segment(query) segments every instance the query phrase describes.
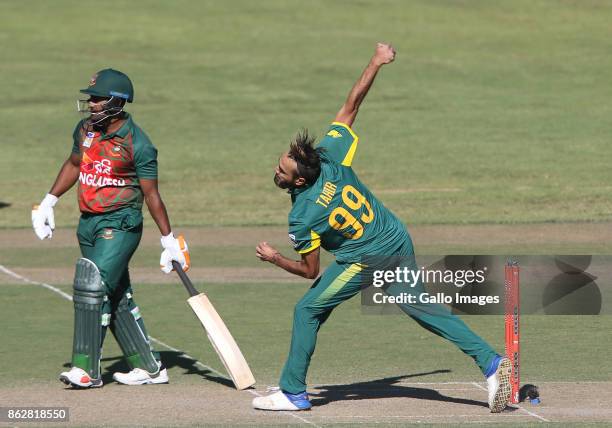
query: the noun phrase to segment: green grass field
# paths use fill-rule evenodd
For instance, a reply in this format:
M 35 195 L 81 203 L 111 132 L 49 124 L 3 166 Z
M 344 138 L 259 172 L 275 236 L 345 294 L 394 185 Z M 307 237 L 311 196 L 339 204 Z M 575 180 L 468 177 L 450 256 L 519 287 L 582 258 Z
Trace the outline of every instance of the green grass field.
M 288 201 L 272 184 L 272 167 L 295 131 L 304 126 L 321 136 L 367 61 L 377 40 L 391 40 L 399 50 L 396 63 L 384 69 L 360 112 L 355 128 L 362 139 L 354 167 L 379 197 L 408 223 L 507 223 L 561 221 L 603 221 L 611 219 L 610 186 L 611 174 L 607 159 L 612 109 L 607 84 L 612 61 L 608 54 L 611 35 L 612 6 L 602 1 L 544 1 L 488 2 L 413 1 L 351 2 L 242 1 L 106 2 L 104 8 L 93 2 L 31 2 L 0 3 L 1 78 L 0 120 L 2 155 L 0 162 L 0 201 L 12 205 L 2 210 L 0 227 L 27 227 L 30 208 L 44 196 L 71 147 L 71 132 L 78 118 L 73 106 L 79 90 L 96 70 L 111 66 L 127 72 L 135 82 L 136 96 L 131 111 L 159 149 L 161 190 L 176 225 L 279 225 L 285 223 Z M 58 225 L 73 225 L 77 216 L 73 194 L 58 205 Z
M 254 256 L 255 244 L 269 238 L 270 227 L 285 228 L 290 201 L 272 182 L 273 168 L 295 132 L 304 126 L 321 137 L 380 40 L 392 42 L 398 51 L 396 61 L 382 70 L 353 125 L 361 140 L 353 167 L 376 196 L 410 226 L 446 225 L 449 236 L 416 241 L 419 254 L 479 253 L 484 254 L 610 254 L 612 170 L 609 164 L 612 106 L 609 89 L 612 3 L 593 1 L 389 1 L 211 1 L 44 1 L 0 1 L 0 148 L 0 265 L 34 280 L 47 282 L 70 294 L 70 276 L 79 250 L 71 236 L 79 216 L 74 189 L 56 207 L 57 232 L 53 242 L 38 242 L 30 229 L 30 207 L 45 195 L 72 146 L 72 130 L 79 118 L 74 103 L 94 72 L 110 66 L 128 73 L 135 85 L 135 103 L 128 108 L 159 149 L 160 189 L 176 231 L 190 227 L 195 284 L 208 293 L 238 341 L 256 374 L 258 390 L 276 383 L 289 346 L 293 306 L 310 283 L 205 281 L 198 273 L 210 268 L 253 272 L 263 266 Z M 478 368 L 451 345 L 430 334 L 405 317 L 363 315 L 357 298 L 339 307 L 321 331 L 308 382 L 357 390 L 403 376 L 418 382 L 482 381 Z M 72 304 L 50 291 L 0 273 L 0 396 L 34 397 L 37 387 L 50 397 L 66 397 L 55 377 L 71 359 Z M 612 317 L 524 316 L 522 375 L 525 382 L 606 382 L 602 402 L 610 397 L 612 369 L 601 362 L 612 352 Z M 150 279 L 134 286 L 150 334 L 217 371 L 225 371 L 187 305 L 181 286 Z M 299 421 L 288 419 L 260 419 L 251 414 L 231 421 L 213 415 L 216 408 L 225 409 L 226 382 L 182 355 L 158 345 L 177 390 L 167 394 L 179 403 L 188 402 L 183 389 L 212 404 L 210 422 L 281 425 Z M 584 414 L 596 421 L 612 421 L 610 413 L 587 413 L 571 386 L 544 391 L 552 406 L 543 410 L 551 420 L 577 423 Z M 159 249 L 156 227 L 146 213 L 146 231 L 156 237 L 140 245 L 131 267 L 156 274 Z M 475 315 L 465 320 L 496 348 L 503 350 L 503 318 Z M 113 371 L 125 368 L 114 340 L 108 334 L 103 361 L 105 382 Z M 485 228 L 492 224 L 508 224 L 512 230 L 466 240 L 451 239 L 469 225 Z M 327 413 L 358 412 L 369 400 L 358 401 L 349 409 L 349 399 L 312 411 L 316 418 Z M 414 389 L 379 403 L 421 394 L 426 397 L 405 407 L 441 403 Z M 249 408 L 250 394 L 231 395 L 237 414 Z M 238 238 L 222 243 L 225 226 L 239 226 Z M 458 415 L 473 410 L 453 403 L 442 409 Z M 124 390 L 114 384 L 102 389 L 117 400 Z M 141 415 L 132 422 L 152 425 L 167 424 Z M 291 253 L 284 232 L 277 243 L 287 255 Z M 602 233 L 579 231 L 587 223 Z M 199 424 L 199 416 L 176 425 Z M 558 226 L 553 233 L 535 226 Z M 105 400 L 107 408 L 124 404 Z M 564 413 L 566 402 L 578 408 Z M 75 424 L 90 423 L 77 415 Z M 380 424 L 401 423 L 382 418 Z

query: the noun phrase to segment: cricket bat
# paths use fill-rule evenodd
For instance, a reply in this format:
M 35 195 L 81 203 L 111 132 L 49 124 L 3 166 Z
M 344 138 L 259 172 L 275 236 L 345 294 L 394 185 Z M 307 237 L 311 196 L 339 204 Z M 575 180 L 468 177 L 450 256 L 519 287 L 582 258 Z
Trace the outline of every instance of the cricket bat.
M 222 361 L 236 388 L 239 390 L 245 389 L 251 386 L 256 382 L 252 373 L 243 355 L 234 339 L 223 321 L 211 303 L 205 293 L 199 293 L 195 288 L 190 280 L 177 261 L 172 261 L 173 266 L 190 295 L 187 301 L 204 328 L 213 347 Z

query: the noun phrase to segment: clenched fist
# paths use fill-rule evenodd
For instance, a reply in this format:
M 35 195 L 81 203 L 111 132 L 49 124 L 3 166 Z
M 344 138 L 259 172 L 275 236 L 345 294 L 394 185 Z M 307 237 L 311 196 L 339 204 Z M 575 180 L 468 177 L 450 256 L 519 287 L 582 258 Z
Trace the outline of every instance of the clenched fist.
M 172 232 L 169 235 L 161 237 L 161 242 L 163 249 L 160 259 L 160 267 L 163 272 L 167 274 L 173 271 L 172 260 L 177 261 L 185 272 L 189 270 L 190 264 L 190 256 L 187 244 L 183 236 L 181 235 L 177 238 L 175 238 Z
M 373 62 L 378 65 L 382 65 L 391 63 L 395 58 L 396 52 L 391 44 L 382 43 L 378 42 L 375 53 L 372 59 Z

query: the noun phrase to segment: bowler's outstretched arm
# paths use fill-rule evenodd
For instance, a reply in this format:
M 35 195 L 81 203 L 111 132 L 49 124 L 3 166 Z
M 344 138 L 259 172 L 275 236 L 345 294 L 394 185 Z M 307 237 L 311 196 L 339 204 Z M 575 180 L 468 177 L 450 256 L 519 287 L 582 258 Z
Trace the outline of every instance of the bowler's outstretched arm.
M 347 98 L 344 104 L 336 115 L 335 122 L 339 122 L 351 126 L 354 121 L 361 103 L 367 94 L 379 70 L 384 64 L 388 64 L 394 60 L 396 52 L 390 44 L 378 43 L 375 53 L 360 77 L 354 85 Z

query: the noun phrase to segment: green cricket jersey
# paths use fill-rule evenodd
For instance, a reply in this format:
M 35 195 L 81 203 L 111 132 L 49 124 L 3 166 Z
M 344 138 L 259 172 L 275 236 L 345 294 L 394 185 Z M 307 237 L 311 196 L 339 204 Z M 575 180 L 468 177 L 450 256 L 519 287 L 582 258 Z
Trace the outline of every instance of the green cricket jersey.
M 310 252 L 320 246 L 334 255 L 338 262 L 359 262 L 364 255 L 391 255 L 409 236 L 403 223 L 374 196 L 365 185 L 361 183 L 351 166 L 359 139 L 348 125 L 334 122 L 318 147 L 323 149 L 320 154 L 321 160 L 321 172 L 316 182 L 310 187 L 295 189 L 291 193 L 293 205 L 289 217 L 289 236 L 294 245 L 295 250 L 301 254 Z

